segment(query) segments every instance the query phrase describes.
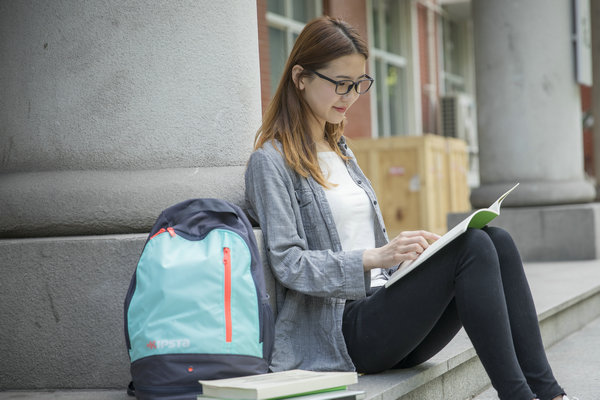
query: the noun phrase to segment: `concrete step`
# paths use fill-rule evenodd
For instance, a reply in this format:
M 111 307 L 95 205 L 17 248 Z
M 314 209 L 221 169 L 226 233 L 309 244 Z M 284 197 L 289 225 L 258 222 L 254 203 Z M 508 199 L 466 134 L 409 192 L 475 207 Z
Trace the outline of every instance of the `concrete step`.
M 548 349 L 547 354 L 555 375 L 568 395 L 583 400 L 592 400 L 600 398 L 600 317 L 587 325 L 580 330 L 570 335 Z M 499 400 L 496 392 L 492 387 L 477 396 L 472 400 Z
M 358 384 L 353 387 L 366 391 L 368 400 L 390 400 L 394 399 L 411 400 L 460 400 L 471 398 L 484 390 L 489 385 L 489 381 L 466 334 L 462 330 L 445 349 L 428 362 L 412 369 L 396 371 L 388 371 L 380 374 L 360 376 Z M 566 338 L 565 342 L 559 343 L 556 348 L 569 341 L 578 340 L 568 336 L 581 329 L 592 321 L 596 324 L 600 314 L 600 260 L 588 261 L 545 263 L 526 263 L 526 270 L 535 300 L 545 344 L 548 347 Z M 68 400 L 75 399 L 98 400 L 121 400 L 130 399 L 123 390 L 71 390 L 49 391 L 10 391 L 0 392 L 0 400 L 17 399 L 47 399 Z M 561 371 L 566 371 L 564 379 L 570 379 L 567 371 L 580 371 L 581 364 L 575 363 L 564 369 L 560 358 L 554 358 L 559 365 L 554 365 L 557 378 L 568 390 L 571 384 L 563 383 Z M 573 394 L 579 396 L 584 400 L 591 398 L 598 398 L 597 391 L 593 397 L 585 397 L 582 391 L 574 392 L 580 388 L 573 385 Z M 578 346 L 600 348 L 593 344 L 578 343 Z M 597 370 L 586 364 L 591 374 Z M 584 358 L 592 363 L 593 355 L 590 351 L 589 358 Z M 596 386 L 589 390 L 595 390 Z

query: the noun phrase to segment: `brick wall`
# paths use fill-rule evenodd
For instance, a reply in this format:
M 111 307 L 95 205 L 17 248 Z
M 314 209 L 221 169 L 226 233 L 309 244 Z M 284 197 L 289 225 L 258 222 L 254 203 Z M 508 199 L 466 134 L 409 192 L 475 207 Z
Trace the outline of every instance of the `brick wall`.
M 326 15 L 341 18 L 356 28 L 362 37 L 368 42 L 367 11 L 366 0 L 356 0 L 352 1 L 342 0 L 325 0 L 323 6 L 323 10 Z M 372 92 L 370 91 L 366 94 L 361 96 L 347 113 L 347 124 L 345 130 L 345 136 L 353 138 L 371 137 L 371 122 L 370 99 Z M 368 68 L 367 64 L 367 73 L 369 73 Z
M 269 52 L 269 45 L 268 26 L 266 18 L 267 6 L 267 0 L 257 0 L 258 37 L 259 45 L 260 72 L 261 88 L 261 95 L 262 109 L 263 115 L 270 100 L 270 94 L 271 90 L 270 85 L 270 75 Z
M 434 14 L 435 21 L 434 21 L 431 32 L 429 32 L 428 19 L 428 15 L 431 11 L 425 6 L 421 4 L 417 4 L 417 14 L 418 34 L 419 54 L 420 82 L 422 117 L 422 125 L 424 133 L 439 133 L 438 124 L 439 87 L 438 54 L 438 30 L 437 15 Z M 434 39 L 434 48 L 430 50 L 429 35 L 433 35 Z M 435 56 L 431 59 L 430 55 L 432 51 Z M 433 76 L 431 76 L 431 70 L 433 70 Z
M 584 171 L 591 176 L 595 176 L 594 163 L 594 137 L 593 133 L 594 127 L 586 128 L 584 125 L 583 130 L 584 163 Z M 587 86 L 580 86 L 581 92 L 581 103 L 582 113 L 592 114 L 592 88 Z M 600 129 L 600 120 L 595 123 L 596 129 Z M 595 178 L 600 181 L 600 176 Z

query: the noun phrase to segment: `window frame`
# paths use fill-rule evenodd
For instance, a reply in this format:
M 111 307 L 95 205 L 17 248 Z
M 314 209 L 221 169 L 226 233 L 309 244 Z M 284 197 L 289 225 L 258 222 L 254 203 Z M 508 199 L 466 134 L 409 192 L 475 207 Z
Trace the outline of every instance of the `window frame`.
M 448 95 L 456 93 L 464 93 L 475 97 L 474 77 L 475 73 L 474 58 L 473 28 L 471 19 L 462 21 L 456 20 L 445 11 L 440 14 L 439 30 L 440 40 L 439 52 L 440 90 L 440 95 Z M 446 47 L 449 40 L 447 33 L 447 28 L 450 23 L 455 23 L 459 30 L 459 41 L 462 45 L 460 53 L 458 57 L 461 71 L 457 73 L 446 70 L 446 61 L 448 57 Z M 449 83 L 454 83 L 462 86 L 462 90 L 448 90 Z M 442 10 L 444 10 L 444 5 L 442 5 Z
M 370 41 L 369 46 L 370 57 L 369 62 L 369 69 L 375 72 L 375 79 L 386 79 L 388 65 L 403 69 L 406 79 L 407 92 L 403 100 L 406 104 L 406 116 L 407 120 L 404 124 L 404 132 L 396 132 L 395 135 L 402 136 L 415 136 L 422 135 L 420 79 L 418 48 L 417 12 L 414 0 L 400 0 L 400 8 L 397 15 L 398 25 L 402 27 L 401 48 L 405 50 L 405 56 L 384 50 L 386 46 L 385 27 L 382 23 L 379 28 L 379 35 L 383 49 L 375 47 L 373 4 L 384 0 L 367 0 L 366 4 L 367 20 Z M 371 121 L 373 138 L 392 136 L 389 100 L 389 93 L 386 85 L 381 85 L 382 91 L 381 95 L 383 119 L 383 127 L 379 127 L 379 122 L 377 102 L 379 94 L 376 84 L 372 87 L 371 102 Z M 379 6 L 380 20 L 383 20 L 383 8 Z M 376 61 L 380 61 L 378 70 Z
M 293 19 L 293 0 L 284 0 L 284 16 L 275 12 L 267 10 L 266 15 L 267 29 L 274 28 L 282 31 L 285 36 L 285 59 L 287 59 L 295 41 L 295 36 L 299 35 L 306 23 Z M 323 7 L 322 0 L 311 0 L 314 7 L 316 17 L 323 15 Z M 271 88 L 271 92 L 268 97 L 272 97 L 275 88 Z M 273 60 L 269 60 L 270 66 L 272 66 Z M 272 68 L 270 68 L 270 74 L 272 74 Z M 269 47 L 274 44 L 269 43 Z M 277 77 L 278 81 L 281 77 Z

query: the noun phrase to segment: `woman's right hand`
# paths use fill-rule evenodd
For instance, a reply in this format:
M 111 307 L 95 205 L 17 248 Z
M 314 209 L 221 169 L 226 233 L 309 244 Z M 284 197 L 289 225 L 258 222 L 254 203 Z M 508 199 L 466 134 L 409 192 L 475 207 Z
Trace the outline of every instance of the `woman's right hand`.
M 389 268 L 407 260 L 414 260 L 428 247 L 430 243 L 440 238 L 437 234 L 422 230 L 417 231 L 405 231 L 401 233 L 384 246 L 377 248 L 365 250 L 363 254 L 363 264 L 365 271 L 375 268 Z

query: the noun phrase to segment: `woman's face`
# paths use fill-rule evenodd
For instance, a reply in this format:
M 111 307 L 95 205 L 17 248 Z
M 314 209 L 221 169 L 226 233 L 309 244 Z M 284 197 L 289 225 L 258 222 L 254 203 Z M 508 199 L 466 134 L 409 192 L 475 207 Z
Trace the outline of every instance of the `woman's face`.
M 358 98 L 359 95 L 354 88 L 344 95 L 336 94 L 336 84 L 314 74 L 310 76 L 301 78 L 298 83 L 298 87 L 302 92 L 304 98 L 310 107 L 317 119 L 318 126 L 314 126 L 322 133 L 326 122 L 337 124 L 343 121 L 346 112 Z M 318 73 L 331 79 L 336 81 L 343 80 L 350 80 L 355 81 L 364 76 L 366 61 L 362 55 L 358 54 L 353 54 L 340 57 L 330 62 L 327 67 L 316 71 Z

